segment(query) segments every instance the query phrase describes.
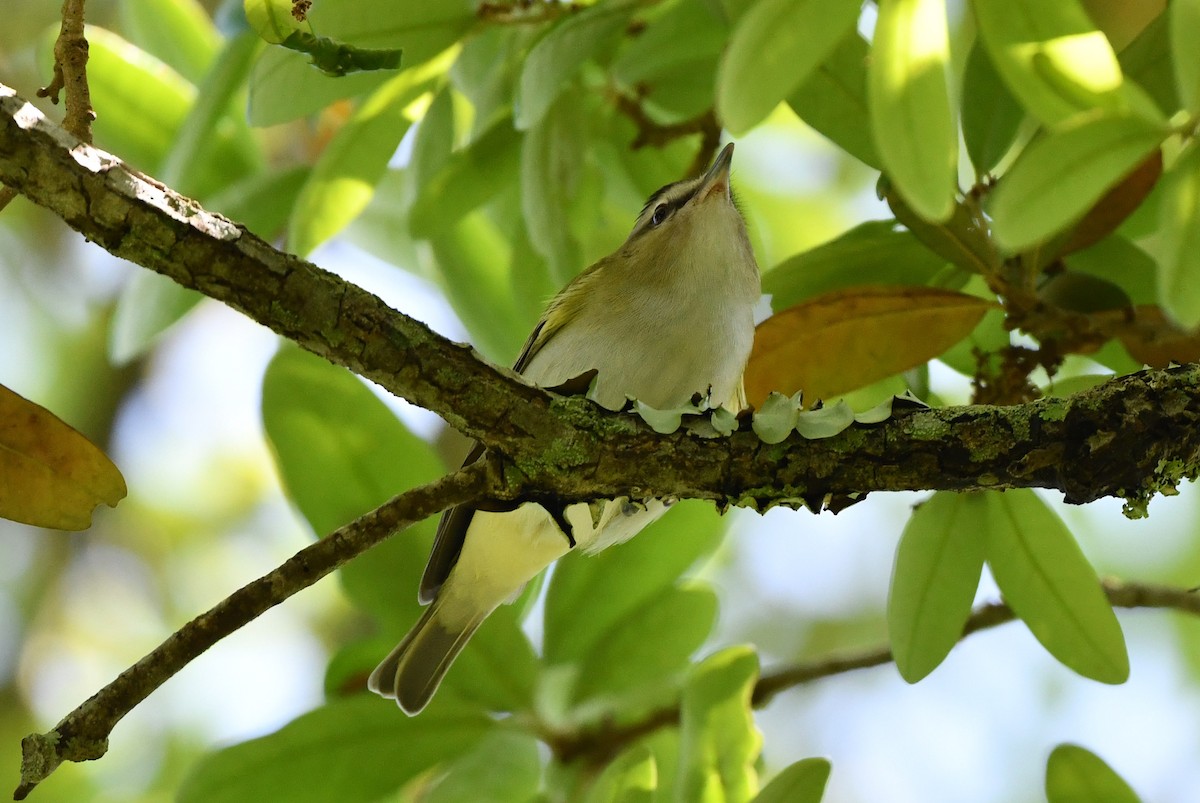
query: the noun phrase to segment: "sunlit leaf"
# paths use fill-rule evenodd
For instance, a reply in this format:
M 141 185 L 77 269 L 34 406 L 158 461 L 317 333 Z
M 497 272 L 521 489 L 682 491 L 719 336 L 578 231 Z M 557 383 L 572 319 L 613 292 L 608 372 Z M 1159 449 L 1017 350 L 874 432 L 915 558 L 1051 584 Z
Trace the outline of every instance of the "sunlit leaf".
M 1156 149 L 1168 133 L 1163 126 L 1137 118 L 1125 117 L 1083 118 L 1029 145 L 998 185 L 990 205 L 996 238 L 1004 248 L 1018 250 L 1038 243 L 1079 220 L 1103 195 L 1120 182 Z
M 1172 0 L 1169 7 L 1170 40 L 1176 79 L 1178 95 L 1186 109 L 1193 113 L 1200 112 L 1200 48 L 1196 47 L 1200 39 L 1200 0 Z
M 1158 248 L 1158 273 L 1159 303 L 1168 314 L 1183 327 L 1190 329 L 1200 323 L 1200 148 L 1193 144 L 1179 159 L 1166 175 L 1160 211 L 1160 238 Z
M 509 259 L 509 245 L 492 222 L 476 211 L 459 220 L 450 228 L 435 235 L 430 241 L 448 299 L 467 327 L 472 342 L 486 357 L 502 364 L 511 364 L 535 323 L 518 310 L 513 292 Z
M 125 482 L 119 470 L 97 446 L 49 411 L 0 385 L 0 517 L 42 527 L 65 530 L 83 530 L 91 527 L 93 508 L 102 503 L 114 507 L 127 493 Z
M 438 700 L 418 718 L 404 717 L 394 706 L 372 695 L 358 695 L 330 702 L 298 718 L 271 734 L 227 747 L 200 760 L 185 779 L 176 799 L 182 803 L 241 803 L 248 800 L 287 800 L 291 803 L 315 803 L 336 800 L 346 803 L 367 803 L 394 792 L 418 774 L 446 760 L 466 754 L 496 727 L 483 713 L 467 713 L 438 705 Z
M 1030 113 L 1047 125 L 1056 125 L 1082 112 L 1096 109 L 1124 113 L 1134 111 L 1153 115 L 1156 110 L 1142 101 L 1135 87 L 1126 84 L 1112 46 L 1076 0 L 1058 0 L 1051 4 L 1038 0 L 973 0 L 972 5 L 979 28 L 979 34 L 998 72 L 1012 93 Z
M 244 119 L 242 111 L 234 102 L 244 86 L 253 59 L 261 46 L 254 34 L 244 32 L 225 43 L 200 85 L 195 99 L 182 122 L 161 169 L 161 179 L 179 192 L 201 198 L 221 189 L 233 179 L 257 173 L 263 167 L 263 159 Z M 240 163 L 228 164 L 228 155 L 214 152 L 212 145 L 220 139 L 218 129 L 223 123 L 229 137 L 236 137 L 235 143 L 242 158 Z
M 444 73 L 450 61 L 435 60 L 396 75 L 366 97 L 332 139 L 316 163 L 294 207 L 289 228 L 288 249 L 301 256 L 306 256 L 320 244 L 339 232 L 366 207 L 402 137 L 428 106 L 428 95 L 438 77 Z
M 794 112 L 805 122 L 850 154 L 874 169 L 882 169 L 882 163 L 876 150 L 870 127 L 867 94 L 866 66 L 869 47 L 857 31 L 851 31 L 813 72 L 787 99 Z
M 638 745 L 622 754 L 608 764 L 594 782 L 585 799 L 585 803 L 653 803 L 656 799 L 655 792 L 658 787 L 658 769 L 652 752 L 644 746 Z
M 1140 799 L 1128 784 L 1100 758 L 1085 748 L 1071 744 L 1060 744 L 1051 753 L 1047 763 L 1045 789 L 1048 803 L 1140 803 Z
M 753 799 L 751 803 L 820 803 L 831 771 L 831 764 L 824 758 L 807 758 L 791 764 L 774 777 Z
M 947 74 L 949 48 L 945 0 L 881 0 L 868 72 L 868 96 L 874 140 L 887 174 L 908 203 L 924 219 L 938 222 L 951 216 L 957 184 L 958 131 L 950 101 Z
M 972 48 L 967 60 L 963 81 L 962 124 L 963 140 L 977 174 L 982 175 L 991 171 L 1010 150 L 1016 138 L 1018 128 L 1024 117 L 1024 111 L 1000 79 L 984 46 L 978 40 Z
M 678 800 L 699 801 L 749 800 L 756 792 L 758 785 L 756 765 L 763 739 L 754 724 L 750 703 L 751 693 L 759 672 L 758 659 L 752 647 L 729 647 L 707 658 L 693 668 L 684 688 L 681 710 L 680 785 L 676 796 Z
M 759 325 L 745 377 L 747 397 L 751 404 L 761 403 L 773 389 L 788 395 L 803 391 L 806 403 L 829 399 L 916 366 L 935 357 L 970 333 L 991 305 L 983 299 L 948 290 L 917 287 L 865 286 L 829 293 L 780 312 Z
M 974 522 L 983 513 L 985 504 L 979 494 L 939 492 L 916 508 L 906 525 L 897 549 L 887 608 L 888 626 L 892 650 L 898 670 L 906 681 L 914 683 L 926 676 L 942 662 L 962 636 L 985 560 L 985 543 Z
M 855 24 L 861 9 L 861 0 L 759 0 L 741 17 L 730 36 L 716 75 L 716 109 L 719 117 L 733 135 L 741 135 L 759 123 L 824 61 Z
M 306 29 L 307 25 L 293 16 L 293 4 L 291 0 L 243 0 L 244 15 L 252 30 L 264 41 L 273 44 L 280 44 L 292 34 Z
M 1057 660 L 1085 677 L 1112 684 L 1125 682 L 1130 672 L 1124 635 L 1095 573 L 1064 523 L 1033 491 L 1020 489 L 984 494 L 984 515 L 974 521 L 986 537 L 987 562 L 1005 599 L 1038 640 Z
M 670 587 L 688 567 L 717 548 L 723 533 L 723 522 L 710 504 L 692 500 L 677 503 L 667 514 L 628 542 L 611 547 L 592 557 L 571 553 L 558 563 L 550 581 L 545 604 L 544 653 L 547 664 L 559 664 L 578 661 L 595 648 L 600 635 Z M 578 613 L 584 606 L 588 611 L 588 628 L 578 627 Z M 621 594 L 608 593 L 610 589 L 620 586 Z
M 123 0 L 119 5 L 122 27 L 132 43 L 169 65 L 190 82 L 200 83 L 220 48 L 221 36 L 204 6 L 197 0 Z
M 521 73 L 514 100 L 516 129 L 526 130 L 537 124 L 585 62 L 602 47 L 618 35 L 636 8 L 636 0 L 610 0 L 564 16 L 530 50 Z

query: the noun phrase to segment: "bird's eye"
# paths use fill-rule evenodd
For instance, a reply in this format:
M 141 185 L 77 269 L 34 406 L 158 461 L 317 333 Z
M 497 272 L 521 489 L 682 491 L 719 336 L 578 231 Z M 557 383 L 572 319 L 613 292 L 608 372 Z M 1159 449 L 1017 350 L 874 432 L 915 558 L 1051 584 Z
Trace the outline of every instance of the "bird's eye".
M 663 223 L 669 215 L 670 210 L 667 204 L 659 204 L 653 212 L 650 220 L 651 226 L 657 226 Z

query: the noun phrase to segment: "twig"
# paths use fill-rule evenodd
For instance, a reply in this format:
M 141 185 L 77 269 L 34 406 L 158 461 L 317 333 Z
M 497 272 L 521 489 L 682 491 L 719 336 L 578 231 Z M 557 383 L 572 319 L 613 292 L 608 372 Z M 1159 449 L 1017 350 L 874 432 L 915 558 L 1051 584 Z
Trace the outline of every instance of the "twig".
M 614 90 L 612 95 L 617 110 L 626 115 L 637 126 L 637 132 L 631 146 L 634 150 L 649 146 L 661 148 L 677 139 L 701 133 L 701 145 L 687 175 L 695 175 L 703 171 L 712 160 L 719 145 L 721 127 L 716 118 L 714 111 L 710 109 L 695 117 L 678 123 L 662 124 L 656 121 L 647 114 L 639 99 Z
M 638 721 L 621 726 L 605 725 L 588 730 L 562 733 L 546 732 L 540 734 L 559 760 L 565 762 L 582 759 L 592 763 L 604 763 L 629 744 L 662 728 L 679 725 L 680 709 L 677 703 L 653 711 Z M 880 646 L 853 653 L 785 667 L 763 674 L 754 687 L 750 704 L 756 708 L 764 708 L 779 693 L 817 680 L 857 670 L 885 665 L 894 661 L 889 646 Z M 1123 608 L 1164 608 L 1200 616 L 1200 589 L 1185 589 L 1151 584 L 1105 581 L 1104 589 L 1112 606 Z M 1007 604 L 991 603 L 980 607 L 973 612 L 964 626 L 963 637 L 1012 621 L 1016 617 Z
M 279 567 L 244 586 L 169 636 L 164 642 L 75 709 L 47 733 L 34 733 L 23 738 L 21 780 L 13 798 L 20 801 L 63 762 L 99 759 L 107 750 L 109 733 L 124 716 L 183 667 L 225 637 L 391 535 L 443 509 L 484 496 L 489 486 L 491 466 L 482 460 L 437 481 L 406 492 L 302 550 Z
M 84 142 L 92 143 L 92 131 L 91 124 L 95 117 L 91 104 L 86 72 L 89 46 L 84 33 L 84 0 L 64 0 L 61 13 L 62 20 L 60 33 L 54 47 L 55 61 L 51 83 L 37 91 L 38 97 L 49 97 L 53 103 L 58 104 L 60 90 L 65 89 L 66 97 L 63 127 Z M 0 210 L 4 209 L 19 193 L 11 187 L 0 187 Z

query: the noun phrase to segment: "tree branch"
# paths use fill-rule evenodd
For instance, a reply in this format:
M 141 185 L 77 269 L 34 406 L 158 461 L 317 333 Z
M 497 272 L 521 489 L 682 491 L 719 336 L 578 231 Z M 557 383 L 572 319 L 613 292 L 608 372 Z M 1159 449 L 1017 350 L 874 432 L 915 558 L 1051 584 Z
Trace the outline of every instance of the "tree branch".
M 1179 479 L 1196 477 L 1200 453 L 1200 365 L 1123 376 L 1066 399 L 1043 399 L 1025 404 L 906 411 L 879 425 L 854 426 L 833 438 L 808 441 L 795 434 L 782 444 L 768 445 L 746 430 L 725 439 L 704 440 L 684 431 L 661 437 L 634 416 L 609 413 L 581 398 L 565 398 L 534 388 L 509 371 L 486 364 L 468 347 L 448 341 L 359 288 L 307 262 L 278 251 L 250 233 L 71 136 L 0 85 L 0 177 L 104 248 L 223 302 L 303 346 L 444 417 L 453 426 L 505 456 L 497 498 L 559 503 L 617 496 L 700 498 L 762 510 L 777 504 L 798 506 L 802 500 L 880 490 L 1054 488 L 1075 504 L 1110 495 L 1125 498 L 1136 515 L 1154 493 L 1173 490 Z
M 541 735 L 560 760 L 566 762 L 580 759 L 603 764 L 631 743 L 662 728 L 677 726 L 680 720 L 680 707 L 676 704 L 652 711 L 641 719 L 621 726 L 608 725 L 572 732 L 546 732 Z M 890 647 L 883 645 L 878 647 L 781 668 L 762 674 L 752 692 L 751 703 L 754 708 L 764 708 L 781 692 L 828 677 L 891 663 L 893 659 Z M 1105 593 L 1113 607 L 1170 609 L 1200 617 L 1200 590 L 1177 588 L 1151 584 L 1104 582 Z M 1012 621 L 1017 617 L 1008 605 L 994 602 L 977 608 L 966 621 L 962 638 Z
M 100 759 L 107 751 L 109 734 L 118 722 L 153 691 L 214 644 L 387 537 L 450 506 L 466 502 L 485 494 L 492 477 L 489 461 L 480 461 L 437 481 L 405 492 L 302 550 L 274 570 L 245 585 L 206 612 L 196 617 L 60 721 L 51 732 L 30 735 L 23 738 L 21 781 L 13 796 L 20 801 L 64 761 Z

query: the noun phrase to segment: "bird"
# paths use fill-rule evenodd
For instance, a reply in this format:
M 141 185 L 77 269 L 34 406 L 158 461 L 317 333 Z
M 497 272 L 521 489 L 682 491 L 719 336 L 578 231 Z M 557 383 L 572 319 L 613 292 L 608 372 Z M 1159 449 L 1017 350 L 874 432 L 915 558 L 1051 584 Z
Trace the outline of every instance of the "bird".
M 747 405 L 741 378 L 754 340 L 754 311 L 761 294 L 759 269 L 729 182 L 734 144 L 728 143 L 703 175 L 665 185 L 650 196 L 621 247 L 580 273 L 552 299 L 515 362 L 514 370 L 539 387 L 554 388 L 594 371 L 590 399 L 610 410 L 622 410 L 631 398 L 657 409 L 674 409 L 690 403 L 698 393 L 736 413 Z M 662 499 L 636 503 L 624 498 L 572 504 L 555 516 L 537 503 L 525 503 L 508 512 L 490 512 L 462 504 L 443 513 L 417 597 L 427 607 L 410 631 L 368 677 L 368 689 L 392 700 L 410 717 L 426 707 L 452 663 L 482 622 L 500 605 L 514 600 L 529 580 L 573 548 L 590 554 L 629 539 L 667 509 Z M 466 462 L 478 460 L 485 450 L 477 443 Z

